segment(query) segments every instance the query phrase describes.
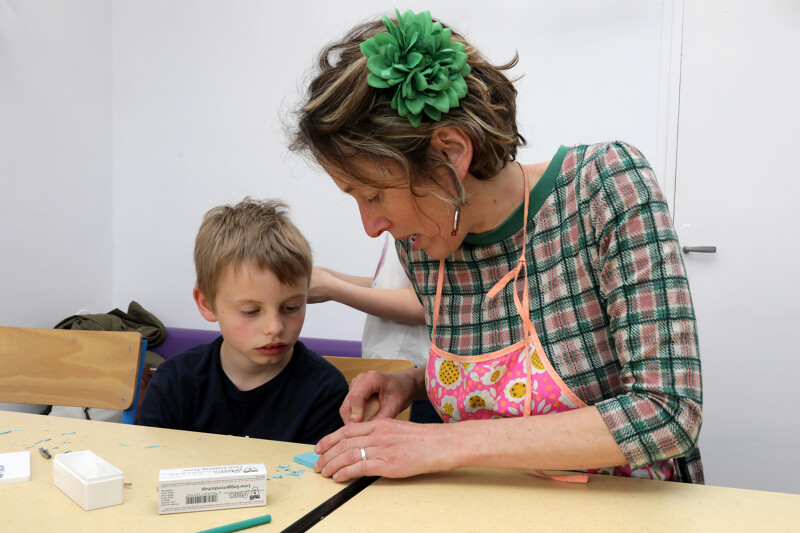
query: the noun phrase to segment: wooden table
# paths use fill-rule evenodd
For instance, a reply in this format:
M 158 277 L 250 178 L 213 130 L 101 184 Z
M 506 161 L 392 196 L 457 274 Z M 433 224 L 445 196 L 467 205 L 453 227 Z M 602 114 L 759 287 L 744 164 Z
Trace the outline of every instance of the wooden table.
M 520 471 L 484 469 L 461 469 L 452 472 L 419 476 L 402 480 L 380 479 L 350 500 L 313 528 L 314 533 L 351 531 L 402 532 L 440 532 L 449 531 L 486 533 L 495 531 L 590 532 L 761 532 L 800 531 L 800 495 L 796 495 L 605 476 L 591 476 L 588 484 L 572 484 L 536 478 Z
M 273 523 L 249 531 L 280 531 L 345 487 L 293 462 L 293 456 L 313 450 L 307 445 L 83 420 L 0 411 L 0 453 L 29 450 L 31 454 L 31 481 L 13 484 L 0 484 L 0 532 L 75 532 L 102 531 L 149 533 L 160 531 L 183 532 L 196 531 L 267 514 L 271 515 Z M 160 469 L 262 462 L 268 467 L 267 505 L 260 507 L 158 515 L 157 481 Z M 124 504 L 87 512 L 52 484 L 53 461 L 44 459 L 37 450 L 41 446 L 48 448 L 52 454 L 89 449 L 123 472 L 125 481 L 133 484 L 124 491 Z M 305 471 L 301 476 L 283 475 L 281 479 L 272 479 L 281 465 L 290 465 L 293 471 Z
M 0 452 L 31 450 L 31 482 L 0 485 L 1 531 L 75 531 L 104 531 L 150 533 L 161 531 L 196 531 L 270 513 L 273 524 L 247 531 L 281 531 L 345 487 L 292 462 L 294 455 L 312 450 L 306 445 L 0 411 Z M 315 525 L 311 532 L 399 532 L 436 531 L 485 532 L 498 531 L 684 531 L 800 531 L 800 495 L 691 485 L 592 475 L 587 485 L 562 483 L 533 477 L 521 471 L 486 469 L 462 469 L 452 472 L 419 476 L 403 480 L 379 479 Z M 156 486 L 160 468 L 264 462 L 271 477 L 281 464 L 306 472 L 298 477 L 284 475 L 281 479 L 268 478 L 266 507 L 158 515 Z M 124 490 L 124 504 L 86 512 L 52 484 L 52 462 L 37 453 L 40 446 L 48 447 L 52 453 L 90 449 L 123 472 L 131 487 Z

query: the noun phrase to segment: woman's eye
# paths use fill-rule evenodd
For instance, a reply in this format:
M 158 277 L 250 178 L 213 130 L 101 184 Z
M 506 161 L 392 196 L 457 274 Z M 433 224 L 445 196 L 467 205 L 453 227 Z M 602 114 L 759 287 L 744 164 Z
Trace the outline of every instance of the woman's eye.
M 373 196 L 366 199 L 368 203 L 373 203 L 379 200 L 380 194 L 381 193 L 378 193 Z

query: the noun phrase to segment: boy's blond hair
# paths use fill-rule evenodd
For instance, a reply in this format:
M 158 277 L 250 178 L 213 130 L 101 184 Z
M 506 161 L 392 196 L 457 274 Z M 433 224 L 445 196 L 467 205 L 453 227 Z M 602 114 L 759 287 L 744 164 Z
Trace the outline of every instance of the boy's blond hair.
M 313 262 L 311 249 L 306 239 L 288 217 L 288 205 L 278 200 L 265 200 L 261 201 L 246 197 L 243 201 L 235 205 L 218 206 L 208 211 L 204 217 L 195 241 L 194 258 L 197 276 L 197 286 L 213 308 L 219 280 L 228 267 L 238 268 L 247 261 L 262 269 L 268 269 L 284 284 L 291 285 L 303 278 L 310 282 Z

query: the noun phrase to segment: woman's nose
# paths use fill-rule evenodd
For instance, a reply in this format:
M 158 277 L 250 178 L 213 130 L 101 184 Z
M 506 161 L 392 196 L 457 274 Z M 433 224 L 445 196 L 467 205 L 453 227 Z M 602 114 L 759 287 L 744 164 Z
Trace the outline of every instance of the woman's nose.
M 391 225 L 390 221 L 386 218 L 377 214 L 367 206 L 365 207 L 359 206 L 363 226 L 367 235 L 374 238 L 380 236 L 383 232 L 388 230 Z

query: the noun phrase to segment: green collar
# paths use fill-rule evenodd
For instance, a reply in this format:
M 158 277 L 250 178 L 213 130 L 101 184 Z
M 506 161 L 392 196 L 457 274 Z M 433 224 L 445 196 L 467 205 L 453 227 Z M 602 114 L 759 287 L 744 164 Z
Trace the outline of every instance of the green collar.
M 529 193 L 529 208 L 528 219 L 533 218 L 542 206 L 553 189 L 556 179 L 559 174 L 568 148 L 561 145 L 542 176 Z M 464 240 L 465 244 L 476 246 L 490 245 L 504 240 L 510 237 L 523 227 L 524 203 L 523 201 L 512 214 L 499 226 L 487 232 L 478 234 L 468 234 Z

